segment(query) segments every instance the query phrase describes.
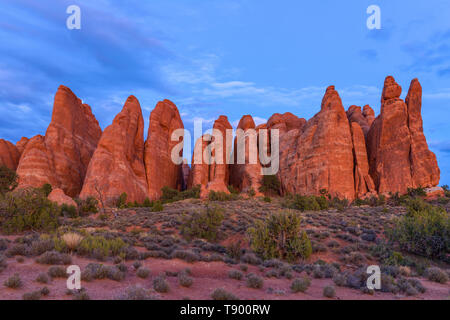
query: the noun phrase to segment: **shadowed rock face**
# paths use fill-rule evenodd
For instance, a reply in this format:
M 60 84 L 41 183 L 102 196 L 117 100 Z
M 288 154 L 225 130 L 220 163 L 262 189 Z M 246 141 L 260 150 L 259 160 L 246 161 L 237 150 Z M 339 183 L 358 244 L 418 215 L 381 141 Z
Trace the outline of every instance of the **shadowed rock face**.
M 150 199 L 158 199 L 161 195 L 161 189 L 166 186 L 176 189 L 181 189 L 181 164 L 176 164 L 172 162 L 171 155 L 172 148 L 177 145 L 180 141 L 171 141 L 172 133 L 177 129 L 183 129 L 184 127 L 177 107 L 170 100 L 165 100 L 158 103 L 155 108 L 151 113 L 147 139 L 145 146 L 144 160 L 148 185 L 148 195 Z M 182 148 L 180 152 L 182 155 Z
M 127 201 L 134 202 L 134 201 L 143 202 L 147 196 L 148 188 L 145 171 L 144 162 L 144 140 L 143 136 L 144 128 L 144 122 L 141 109 L 139 102 L 134 96 L 130 96 L 126 101 L 122 110 L 114 119 L 112 124 L 106 128 L 102 135 L 97 148 L 90 162 L 85 181 L 80 197 L 84 198 L 91 196 L 102 199 L 106 203 L 112 204 L 123 192 L 127 193 Z
M 237 128 L 243 130 L 237 132 L 234 142 L 234 147 L 233 152 L 234 162 L 230 166 L 230 184 L 232 185 L 240 191 L 245 193 L 253 189 L 258 196 L 260 194 L 259 190 L 261 185 L 261 180 L 262 176 L 261 173 L 262 167 L 259 160 L 257 144 L 258 140 L 258 136 L 253 118 L 249 115 L 244 115 L 240 121 Z M 238 151 L 238 139 L 239 137 L 245 141 L 242 145 L 246 149 Z M 237 159 L 240 153 L 242 157 L 243 163 L 239 164 Z
M 229 193 L 228 187 L 229 181 L 229 159 L 231 152 L 232 145 L 230 141 L 232 138 L 232 134 L 229 135 L 227 143 L 227 131 L 233 128 L 226 117 L 222 115 L 214 122 L 212 135 L 207 134 L 198 139 L 196 142 L 192 159 L 192 167 L 190 181 L 190 186 L 201 185 L 201 198 L 207 197 L 210 191 L 217 191 Z M 211 155 L 207 163 L 204 158 L 204 154 Z M 196 163 L 196 158 L 200 159 L 201 156 L 202 163 Z M 220 163 L 216 163 L 216 159 L 220 159 Z M 220 137 L 222 141 L 220 142 Z
M 399 98 L 401 94 L 401 88 L 395 81 L 393 77 L 388 76 L 385 81 L 382 98 L 381 112 L 372 125 L 368 135 L 368 149 L 370 169 L 370 173 L 373 178 L 379 193 L 397 192 L 404 193 L 411 187 L 431 187 L 437 185 L 439 178 L 439 170 L 435 156 L 428 148 L 423 132 L 421 114 L 421 88 L 419 83 L 416 79 L 412 81 L 406 103 Z
M 101 130 L 98 123 L 87 104 L 82 103 L 68 87 L 60 86 L 55 96 L 52 119 L 45 136 L 35 136 L 27 143 L 21 157 L 17 171 L 19 178 L 19 188 L 30 186 L 39 187 L 46 183 L 50 183 L 55 188 L 60 188 L 68 195 L 72 197 L 76 196 L 80 193 L 89 162 L 96 148 L 101 135 Z
M 323 99 L 320 112 L 307 122 L 298 138 L 295 155 L 286 162 L 290 172 L 283 175 L 285 191 L 292 193 L 305 194 L 319 194 L 321 189 L 326 189 L 331 195 L 351 200 L 355 198 L 354 177 L 353 168 L 354 168 L 353 145 L 349 122 L 340 98 L 333 85 L 327 88 Z M 280 145 L 280 149 L 285 148 Z
M 10 142 L 2 139 L 0 139 L 0 165 L 3 165 L 7 167 L 12 170 L 16 170 L 19 161 L 20 155 L 20 153 L 17 147 Z
M 347 116 L 350 122 L 355 122 L 360 126 L 363 131 L 364 135 L 368 135 L 367 134 L 370 129 L 371 122 L 369 125 L 369 121 L 361 111 L 361 107 L 352 105 L 347 111 Z M 368 108 L 370 108 L 369 106 L 365 106 L 367 112 L 370 112 Z

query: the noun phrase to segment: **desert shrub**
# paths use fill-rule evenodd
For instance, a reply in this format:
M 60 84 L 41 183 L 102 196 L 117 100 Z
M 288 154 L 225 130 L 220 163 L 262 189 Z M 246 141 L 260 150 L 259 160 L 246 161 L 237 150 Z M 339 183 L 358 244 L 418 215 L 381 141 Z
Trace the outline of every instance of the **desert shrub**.
M 42 296 L 42 294 L 40 290 L 36 290 L 38 291 L 35 291 L 23 294 L 22 299 L 25 300 L 40 300 L 40 299 Z
M 243 273 L 241 271 L 237 270 L 230 270 L 228 273 L 229 278 L 237 280 L 242 280 L 243 276 Z
M 426 203 L 420 199 L 416 199 L 411 201 L 408 207 L 408 213 L 395 221 L 393 228 L 388 231 L 388 236 L 391 241 L 399 245 L 400 249 L 409 252 L 431 258 L 446 259 L 450 245 L 450 215 L 444 210 L 438 207 L 433 206 Z
M 169 286 L 164 277 L 159 276 L 153 280 L 153 288 L 156 292 L 163 293 L 167 293 L 169 290 Z
M 10 192 L 0 198 L 0 223 L 4 232 L 9 233 L 18 233 L 30 230 L 38 230 L 51 231 L 57 228 L 59 224 L 58 221 L 61 211 L 58 205 L 48 200 L 41 190 L 37 189 L 24 189 Z
M 73 294 L 73 300 L 90 300 L 90 297 L 84 288 L 80 289 L 82 290 L 75 290 Z
M 40 273 L 36 279 L 37 282 L 46 284 L 49 283 L 49 278 L 47 274 L 45 273 Z
M 47 251 L 37 258 L 36 261 L 37 263 L 51 265 L 69 265 L 72 261 L 71 256 L 67 254 L 56 252 L 58 251 Z
M 7 268 L 7 261 L 6 257 L 1 254 L 0 255 L 0 273 Z
M 329 298 L 334 298 L 336 294 L 335 289 L 333 286 L 326 286 L 325 288 L 324 286 L 323 292 L 323 296 Z
M 50 291 L 48 288 L 49 287 L 43 287 L 40 291 L 40 292 L 42 296 L 46 296 L 49 295 Z
M 312 251 L 311 244 L 306 232 L 301 232 L 300 227 L 301 219 L 299 215 L 293 212 L 284 212 L 276 214 L 272 214 L 264 221 L 256 220 L 255 227 L 249 228 L 248 233 L 250 237 L 250 243 L 253 250 L 264 259 L 271 259 L 276 258 L 290 261 L 294 261 L 299 258 L 306 259 L 311 255 Z
M 183 236 L 188 239 L 199 238 L 205 239 L 209 241 L 216 241 L 218 237 L 218 231 L 221 225 L 224 218 L 223 209 L 217 206 L 207 206 L 206 210 L 201 212 L 195 212 L 190 216 L 185 216 L 182 223 L 180 231 Z
M 146 289 L 140 286 L 132 286 L 127 288 L 124 294 L 119 295 L 116 299 L 121 300 L 140 300 L 138 301 L 145 300 L 156 300 L 157 296 L 154 295 L 151 290 Z
M 144 267 L 141 267 L 137 270 L 136 275 L 139 277 L 144 279 L 148 278 L 150 274 L 150 270 L 149 269 Z
M 238 196 L 235 194 L 231 193 L 229 194 L 225 192 L 211 190 L 208 195 L 208 199 L 211 201 L 230 201 L 238 199 Z
M 309 287 L 311 283 L 311 281 L 309 278 L 303 277 L 305 278 L 300 278 L 296 279 L 292 282 L 290 287 L 291 291 L 295 293 L 300 292 L 305 292 Z
M 407 190 L 407 194 L 411 197 L 415 198 L 416 197 L 425 197 L 426 195 L 426 193 L 425 188 L 421 187 L 417 187 L 419 188 L 408 188 Z
M 277 176 L 275 175 L 263 175 L 263 177 L 261 180 L 261 185 L 259 189 L 259 191 L 265 194 L 274 195 L 279 195 L 280 191 L 280 182 Z
M 21 243 L 18 243 L 11 246 L 5 251 L 5 255 L 8 257 L 21 256 L 25 256 L 29 255 L 31 250 L 30 250 L 29 246 L 26 245 Z
M 76 198 L 75 201 L 77 203 L 78 209 L 78 215 L 81 216 L 86 216 L 92 213 L 97 213 L 98 211 L 98 200 L 93 197 L 87 197 L 86 199 L 82 199 Z
M 249 188 L 251 189 L 248 189 L 247 194 L 250 198 L 253 198 L 256 194 L 255 190 L 253 188 Z
M 138 261 L 135 261 L 133 264 L 133 266 L 135 270 L 139 269 L 142 265 L 142 262 Z
M 16 289 L 22 287 L 23 283 L 18 273 L 15 274 L 4 281 L 4 286 L 8 287 L 9 288 Z
M 117 266 L 106 266 L 102 264 L 93 263 L 89 263 L 83 271 L 82 274 L 82 280 L 90 282 L 93 279 L 108 279 L 116 281 L 120 281 L 124 279 L 126 275 L 125 272 L 121 271 Z
M 58 266 L 51 266 L 48 271 L 48 275 L 52 278 L 66 278 L 67 276 L 66 270 L 62 267 Z
M 187 274 L 182 272 L 178 274 L 178 281 L 181 286 L 186 287 L 191 287 L 193 283 L 193 278 L 188 276 Z
M 241 261 L 248 264 L 253 265 L 258 265 L 262 263 L 262 260 L 255 255 L 255 254 L 251 252 L 247 252 L 241 257 Z
M 270 197 L 266 196 L 264 196 L 263 201 L 269 203 L 273 202 L 272 201 L 272 199 Z
M 41 188 L 40 188 L 46 197 L 48 197 L 52 191 L 53 189 L 51 185 L 52 184 L 47 183 L 45 184 L 43 184 Z
M 246 283 L 247 287 L 257 289 L 261 289 L 263 286 L 264 282 L 262 278 L 258 276 L 253 274 L 249 274 L 247 278 Z
M 189 250 L 177 250 L 172 253 L 171 258 L 177 258 L 191 263 L 199 260 L 199 255 Z
M 428 280 L 444 284 L 449 280 L 449 278 L 448 274 L 444 271 L 437 267 L 431 267 L 427 269 L 426 268 L 425 275 Z
M 285 207 L 302 211 L 317 211 L 324 210 L 328 209 L 330 205 L 330 201 L 326 197 L 325 195 L 318 196 L 288 195 L 283 202 L 283 206 Z
M 163 205 L 161 202 L 162 201 L 154 201 L 152 206 L 151 209 L 152 212 L 160 212 L 164 210 L 164 206 Z
M 238 260 L 240 260 L 242 253 L 241 241 L 237 241 L 230 243 L 227 247 L 227 254 L 232 258 Z
M 18 177 L 15 171 L 10 169 L 4 165 L 0 165 L 0 194 L 4 194 L 15 189 L 17 187 L 18 183 Z
M 160 200 L 164 203 L 173 202 L 191 198 L 197 199 L 200 198 L 200 193 L 201 187 L 202 186 L 198 185 L 184 191 L 179 191 L 166 186 L 161 189 L 162 193 Z
M 120 209 L 123 209 L 127 207 L 127 193 L 124 192 L 117 198 L 116 203 L 116 207 Z
M 213 300 L 238 300 L 240 299 L 233 294 L 229 292 L 222 288 L 218 288 L 217 287 L 211 295 L 211 296 Z
M 76 233 L 71 232 L 63 235 L 61 238 L 64 242 L 67 247 L 71 250 L 75 250 L 81 242 L 83 240 L 83 236 L 80 235 Z
M 102 236 L 95 236 L 89 235 L 82 240 L 78 246 L 77 251 L 80 255 L 84 255 L 91 256 L 99 258 L 113 256 L 117 256 L 122 253 L 125 253 L 125 251 L 128 246 L 122 239 L 118 237 L 113 239 L 107 239 Z
M 72 205 L 62 204 L 61 207 L 61 215 L 65 217 L 71 218 L 75 218 L 78 217 L 78 212 L 76 207 Z
M 239 190 L 234 187 L 235 186 L 229 185 L 227 187 L 228 191 L 232 194 L 237 195 L 239 194 Z

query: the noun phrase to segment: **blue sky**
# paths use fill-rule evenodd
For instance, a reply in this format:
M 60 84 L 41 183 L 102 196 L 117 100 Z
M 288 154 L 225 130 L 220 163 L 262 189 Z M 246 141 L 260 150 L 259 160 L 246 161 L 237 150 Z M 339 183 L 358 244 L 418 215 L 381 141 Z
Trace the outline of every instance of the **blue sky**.
M 412 1 L 350 0 L 344 1 L 252 0 L 134 0 L 128 1 L 2 0 L 0 7 L 0 112 L 0 137 L 15 142 L 22 137 L 43 134 L 50 120 L 54 93 L 60 84 L 68 86 L 91 107 L 102 127 L 106 127 L 121 109 L 128 95 L 133 94 L 140 100 L 147 126 L 149 115 L 157 101 L 168 98 L 178 106 L 186 128 L 191 129 L 194 119 L 203 119 L 206 130 L 220 114 L 225 114 L 234 125 L 245 114 L 252 114 L 259 124 L 276 112 L 290 112 L 308 119 L 318 111 L 325 87 L 335 85 L 345 106 L 370 104 L 378 115 L 382 85 L 386 75 L 393 75 L 401 86 L 405 97 L 411 79 L 418 77 L 423 87 L 423 108 L 424 130 L 431 149 L 437 154 L 441 173 L 441 184 L 450 184 L 450 138 L 449 134 L 450 112 L 450 5 L 447 0 Z M 81 30 L 67 30 L 66 25 L 66 7 L 74 4 L 81 8 Z M 381 8 L 381 30 L 370 30 L 366 28 L 367 6 L 375 4 Z

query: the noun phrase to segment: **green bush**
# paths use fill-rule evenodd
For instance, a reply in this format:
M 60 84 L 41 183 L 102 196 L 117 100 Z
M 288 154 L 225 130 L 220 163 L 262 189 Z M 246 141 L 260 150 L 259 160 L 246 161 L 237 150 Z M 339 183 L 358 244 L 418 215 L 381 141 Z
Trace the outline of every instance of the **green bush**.
M 221 225 L 224 218 L 223 209 L 217 206 L 207 206 L 206 210 L 201 212 L 195 212 L 190 216 L 185 216 L 182 223 L 180 231 L 183 236 L 188 239 L 199 238 L 205 239 L 209 241 L 216 241 L 218 237 L 218 231 Z
M 76 207 L 72 205 L 62 204 L 61 207 L 61 215 L 71 218 L 75 218 L 78 216 L 78 212 Z
M 91 236 L 84 237 L 76 249 L 79 254 L 99 258 L 103 258 L 111 256 L 117 256 L 125 253 L 125 249 L 129 246 L 120 238 L 106 239 L 102 236 L 93 236 L 89 235 Z
M 284 208 L 285 207 L 302 211 L 318 211 L 328 209 L 329 205 L 328 201 L 325 196 L 309 196 L 296 195 L 292 196 L 287 196 L 283 204 Z
M 279 195 L 280 193 L 280 182 L 277 176 L 275 175 L 264 175 L 262 179 L 261 180 L 261 185 L 259 189 L 259 191 L 265 194 L 272 195 Z
M 237 195 L 240 193 L 238 189 L 234 188 L 234 186 L 230 185 L 227 186 L 228 191 L 232 194 Z
M 306 259 L 311 255 L 312 251 L 311 243 L 306 233 L 300 230 L 301 217 L 297 214 L 292 212 L 273 214 L 264 221 L 259 220 L 255 223 L 255 227 L 249 228 L 248 233 L 250 237 L 251 249 L 264 259 L 272 259 L 276 258 L 290 261 L 294 261 L 299 258 Z
M 393 228 L 388 231 L 388 236 L 391 241 L 399 245 L 400 249 L 412 253 L 431 258 L 446 259 L 450 245 L 450 216 L 445 210 L 431 205 L 420 199 L 415 199 L 410 201 L 407 214 L 395 220 Z
M 233 294 L 229 292 L 222 288 L 218 288 L 217 287 L 211 295 L 211 296 L 213 300 L 238 300 L 240 299 Z
M 305 292 L 309 287 L 311 283 L 311 281 L 310 279 L 305 277 L 306 278 L 301 278 L 295 279 L 292 283 L 290 288 L 292 292 L 296 293 L 299 292 Z
M 415 198 L 416 197 L 425 197 L 426 195 L 426 193 L 425 188 L 421 187 L 417 187 L 419 188 L 408 188 L 407 190 L 407 194 L 411 197 Z
M 42 185 L 41 189 L 45 196 L 48 197 L 52 191 L 53 189 L 51 185 L 52 184 L 47 183 L 43 185 Z
M 166 203 L 178 201 L 191 198 L 196 198 L 196 199 L 200 198 L 200 193 L 201 187 L 202 186 L 199 185 L 195 186 L 190 189 L 183 191 L 179 191 L 166 186 L 161 189 L 162 193 L 160 200 L 164 203 Z
M 4 165 L 0 165 L 0 194 L 4 194 L 15 189 L 17 187 L 18 183 L 18 177 L 15 171 L 10 169 Z
M 155 201 L 152 206 L 151 209 L 152 212 L 159 212 L 164 210 L 164 207 L 162 203 L 160 202 L 162 201 Z
M 4 286 L 8 287 L 9 288 L 16 289 L 22 287 L 23 283 L 19 275 L 17 273 L 13 276 L 4 281 Z
M 127 207 L 127 195 L 124 191 L 118 198 L 116 202 L 116 207 L 120 209 L 123 209 Z
M 208 198 L 211 201 L 230 201 L 238 199 L 238 197 L 237 195 L 232 193 L 228 194 L 226 192 L 218 191 L 211 190 L 209 193 Z
M 17 233 L 30 230 L 54 231 L 59 225 L 58 218 L 61 213 L 60 207 L 56 204 L 48 200 L 44 193 L 39 189 L 34 189 L 23 189 L 8 193 L 0 197 L 0 224 L 4 232 L 9 233 Z
M 256 275 L 252 274 L 248 276 L 246 282 L 247 287 L 257 289 L 261 289 L 263 286 L 264 282 L 262 278 Z
M 86 216 L 92 213 L 94 213 L 94 214 L 98 212 L 98 201 L 96 198 L 92 197 L 87 197 L 86 199 L 82 199 L 76 198 L 75 201 L 77 203 L 79 216 Z

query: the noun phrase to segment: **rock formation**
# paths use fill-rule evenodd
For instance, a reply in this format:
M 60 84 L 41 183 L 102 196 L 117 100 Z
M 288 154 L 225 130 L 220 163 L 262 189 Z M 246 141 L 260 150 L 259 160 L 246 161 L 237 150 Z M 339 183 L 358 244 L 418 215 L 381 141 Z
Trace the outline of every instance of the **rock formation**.
M 189 185 L 189 178 L 191 170 L 191 169 L 187 161 L 187 159 L 183 159 L 182 168 L 181 166 L 182 178 L 182 190 L 184 190 L 188 189 Z
M 370 172 L 379 193 L 405 193 L 408 188 L 423 187 L 432 187 L 438 184 L 439 178 L 439 170 L 435 156 L 428 148 L 423 132 L 421 114 L 421 88 L 419 83 L 416 79 L 411 82 L 411 86 L 407 98 L 407 103 L 400 99 L 401 89 L 392 76 L 388 76 L 385 81 L 382 97 L 381 113 L 374 121 L 368 135 L 368 147 Z
M 171 156 L 172 150 L 182 139 L 174 141 L 171 138 L 174 131 L 178 129 L 185 129 L 178 110 L 174 103 L 168 100 L 158 102 L 155 108 L 151 113 L 147 139 L 145 146 L 144 160 L 148 185 L 148 197 L 153 200 L 159 198 L 161 194 L 161 189 L 165 186 L 177 189 L 181 189 L 181 163 L 173 163 Z M 180 160 L 181 158 L 183 149 L 181 147 L 180 152 Z
M 368 135 L 367 134 L 370 129 L 370 125 L 368 120 L 364 115 L 361 110 L 361 107 L 353 105 L 352 104 L 347 111 L 347 116 L 350 122 L 355 122 L 359 124 L 364 133 L 364 135 Z M 371 107 L 367 106 L 365 106 L 369 108 Z M 368 109 L 365 110 L 368 111 Z
M 58 188 L 54 189 L 53 189 L 51 193 L 48 195 L 48 199 L 53 202 L 58 203 L 56 204 L 61 205 L 65 204 L 65 205 L 77 207 L 77 205 L 75 201 L 70 197 L 65 194 L 64 191 Z
M 259 191 L 261 184 L 262 175 L 261 173 L 262 167 L 259 159 L 257 142 L 258 144 L 258 137 L 255 124 L 252 117 L 249 115 L 244 115 L 240 120 L 237 128 L 233 152 L 234 161 L 230 166 L 230 184 L 232 185 L 240 191 L 246 193 L 253 189 L 257 195 L 262 195 Z
M 7 167 L 12 170 L 16 170 L 19 161 L 20 155 L 20 153 L 17 147 L 10 142 L 2 139 L 0 139 L 0 165 L 3 165 Z
M 200 196 L 203 198 L 207 196 L 208 194 L 206 187 L 209 181 L 209 162 L 211 162 L 210 158 L 205 158 L 204 154 L 206 149 L 210 143 L 212 137 L 208 134 L 206 134 L 201 137 L 197 139 L 194 147 L 194 151 L 192 156 L 191 169 L 189 178 L 188 187 L 191 188 L 199 185 L 201 187 Z
M 351 128 L 353 145 L 354 161 L 355 194 L 359 198 L 365 197 L 369 193 L 376 194 L 375 186 L 373 181 L 369 173 L 369 166 L 366 146 L 364 134 L 362 129 L 359 124 L 355 122 L 351 122 Z
M 52 119 L 44 137 L 39 135 L 34 137 L 27 143 L 20 160 L 17 170 L 19 177 L 19 188 L 30 186 L 39 187 L 46 183 L 50 183 L 55 188 L 60 188 L 68 195 L 72 197 L 77 196 L 81 190 L 89 162 L 94 152 L 101 134 L 101 130 L 97 121 L 91 111 L 91 107 L 83 103 L 68 87 L 60 86 L 55 96 Z
M 298 139 L 295 155 L 291 156 L 287 164 L 283 164 L 287 169 L 281 172 L 281 178 L 286 192 L 310 195 L 319 194 L 321 190 L 327 190 L 331 195 L 351 200 L 355 199 L 354 177 L 353 168 L 354 168 L 353 145 L 349 122 L 340 98 L 333 85 L 327 88 L 321 107 L 321 111 L 306 123 Z M 285 148 L 281 145 L 280 149 Z
M 27 137 L 22 137 L 16 144 L 16 146 L 20 154 L 22 154 L 25 149 L 26 146 L 29 140 Z
M 429 150 L 423 131 L 423 123 L 421 114 L 422 98 L 422 88 L 418 80 L 419 79 L 412 79 L 409 90 L 405 101 L 407 106 L 408 116 L 408 123 L 411 139 L 411 149 L 410 153 L 412 186 L 413 188 L 422 187 L 429 187 L 436 186 L 439 182 L 440 176 L 440 172 L 435 154 Z
M 134 96 L 130 96 L 126 101 L 122 110 L 114 119 L 111 125 L 106 128 L 101 137 L 96 150 L 90 162 L 80 198 L 84 198 L 91 196 L 97 198 L 101 197 L 103 202 L 109 204 L 113 203 L 123 192 L 127 192 L 127 201 L 132 202 L 136 201 L 142 203 L 147 196 L 148 188 L 145 171 L 144 162 L 144 122 L 141 109 L 139 102 Z

